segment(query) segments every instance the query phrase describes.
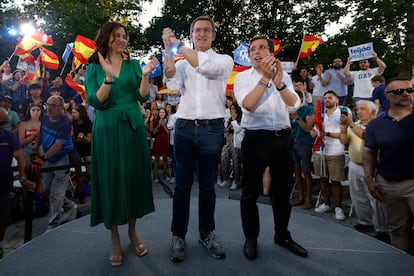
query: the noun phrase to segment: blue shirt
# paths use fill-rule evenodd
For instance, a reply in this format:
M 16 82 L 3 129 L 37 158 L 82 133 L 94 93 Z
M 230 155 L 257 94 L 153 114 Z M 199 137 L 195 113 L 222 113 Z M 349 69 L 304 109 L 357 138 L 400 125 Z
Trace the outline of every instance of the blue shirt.
M 391 182 L 393 180 L 397 181 L 414 177 L 414 167 L 412 164 L 414 153 L 414 112 L 399 121 L 394 120 L 393 118 L 384 113 L 369 123 L 366 130 L 365 141 L 365 147 L 373 149 L 379 150 L 379 161 L 377 167 L 378 173 Z
M 387 111 L 389 109 L 389 105 L 390 105 L 389 101 L 385 96 L 385 84 L 381 84 L 375 88 L 374 89 L 372 93 L 372 98 L 371 100 L 375 102 L 376 99 L 378 99 L 380 103 L 381 107 L 381 112 Z
M 16 103 L 24 100 L 27 99 L 27 86 L 25 83 L 21 83 L 19 87 L 14 91 L 11 91 L 11 94 L 13 103 Z M 9 81 L 7 85 L 9 89 L 15 84 L 15 81 Z
M 11 131 L 4 129 L 0 134 L 0 195 L 7 195 L 12 191 L 13 187 L 13 172 L 11 164 L 13 157 L 13 153 L 21 148 L 17 136 Z
M 56 121 L 51 121 L 49 116 L 45 116 L 42 120 L 40 133 L 42 138 L 42 143 L 45 153 L 54 145 L 57 140 L 63 142 L 62 147 L 58 153 L 48 159 L 49 162 L 54 163 L 60 160 L 70 152 L 74 147 L 71 136 L 71 121 L 64 115 Z
M 314 138 L 311 137 L 309 133 L 305 132 L 300 126 L 298 122 L 294 119 L 293 121 L 292 119 L 292 134 L 296 142 L 307 145 L 312 146 L 314 143 Z M 311 106 L 306 105 L 297 110 L 298 117 L 299 116 L 300 117 L 302 121 L 306 122 L 306 117 L 315 113 L 314 110 L 315 109 Z
M 331 75 L 331 78 L 328 84 L 324 86 L 325 90 L 325 92 L 328 91 L 334 91 L 337 95 L 339 97 L 347 96 L 348 92 L 348 85 L 344 83 L 344 81 L 343 80 L 339 78 L 338 73 L 342 76 L 343 79 L 346 79 L 348 77 L 344 74 L 344 70 L 342 68 L 338 70 L 337 70 L 333 68 L 332 69 L 326 70 L 323 75 L 322 79 L 325 80 L 327 79 L 329 74 Z

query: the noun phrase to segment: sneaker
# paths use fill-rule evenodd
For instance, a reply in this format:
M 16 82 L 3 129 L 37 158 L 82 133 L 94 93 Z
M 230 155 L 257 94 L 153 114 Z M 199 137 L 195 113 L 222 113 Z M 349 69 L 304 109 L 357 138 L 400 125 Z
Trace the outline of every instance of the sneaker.
M 184 240 L 177 236 L 173 236 L 170 250 L 170 260 L 174 262 L 180 262 L 184 260 L 185 256 L 185 244 Z
M 208 251 L 214 258 L 221 259 L 225 258 L 225 254 L 221 245 L 216 239 L 215 233 L 212 231 L 207 234 L 207 236 L 203 239 L 199 238 L 199 242 L 204 245 L 204 246 Z
M 345 216 L 343 211 L 341 207 L 335 207 L 335 216 L 336 220 L 340 220 L 341 221 L 345 220 Z
M 217 185 L 221 188 L 227 188 L 231 186 L 231 182 L 230 180 L 226 180 L 221 183 Z
M 368 225 L 359 223 L 355 225 L 354 224 L 354 228 L 359 231 L 361 232 L 365 232 L 373 230 L 373 225 Z
M 230 190 L 234 191 L 239 189 L 239 188 L 237 183 L 234 179 L 231 185 Z
M 315 212 L 320 214 L 332 211 L 332 207 L 331 206 L 324 203 L 321 204 L 317 207 L 315 208 Z

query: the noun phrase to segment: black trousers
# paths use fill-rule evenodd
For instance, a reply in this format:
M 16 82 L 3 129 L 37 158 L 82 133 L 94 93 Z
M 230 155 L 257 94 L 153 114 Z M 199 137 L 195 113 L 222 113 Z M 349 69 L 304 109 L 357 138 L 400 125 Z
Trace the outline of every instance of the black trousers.
M 275 235 L 283 239 L 289 237 L 288 227 L 291 211 L 291 206 L 289 200 L 293 182 L 294 162 L 294 141 L 290 131 L 285 131 L 281 135 L 274 132 L 265 130 L 251 131 L 247 130 L 241 146 L 243 170 L 241 204 L 241 215 L 243 230 L 246 239 L 257 239 L 260 228 L 258 208 L 256 202 L 258 198 L 263 190 L 263 185 L 262 181 L 264 172 L 267 166 L 269 167 L 271 178 L 270 196 L 273 212 L 275 231 Z

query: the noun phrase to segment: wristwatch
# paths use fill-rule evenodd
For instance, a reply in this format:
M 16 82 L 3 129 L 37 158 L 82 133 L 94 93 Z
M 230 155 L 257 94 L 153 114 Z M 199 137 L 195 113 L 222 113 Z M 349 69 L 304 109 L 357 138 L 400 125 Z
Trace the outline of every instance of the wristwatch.
M 282 87 L 280 87 L 280 88 L 276 86 L 276 88 L 279 92 L 285 89 L 287 88 L 285 87 L 287 87 L 285 83 L 282 83 Z
M 25 181 L 26 182 L 27 179 L 26 178 L 22 176 L 22 177 L 19 178 L 19 180 L 21 183 L 22 185 Z

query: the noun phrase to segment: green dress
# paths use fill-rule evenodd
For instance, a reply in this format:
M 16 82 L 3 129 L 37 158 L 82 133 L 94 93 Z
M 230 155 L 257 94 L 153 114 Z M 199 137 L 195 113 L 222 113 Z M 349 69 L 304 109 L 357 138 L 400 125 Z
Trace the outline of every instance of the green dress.
M 145 126 L 138 101 L 143 102 L 148 99 L 149 95 L 144 98 L 138 93 L 142 75 L 141 67 L 138 61 L 134 60 L 127 61 L 123 60 L 119 78 L 114 78 L 109 95 L 105 102 L 100 103 L 95 95 L 104 80 L 105 74 L 100 64 L 89 64 L 86 73 L 86 88 L 87 102 L 96 109 L 96 116 L 93 125 L 91 149 L 92 196 L 91 201 L 91 227 L 103 222 L 106 228 L 110 229 L 112 225 L 119 225 L 126 224 L 130 218 L 139 218 L 154 211 L 152 191 L 151 166 Z

